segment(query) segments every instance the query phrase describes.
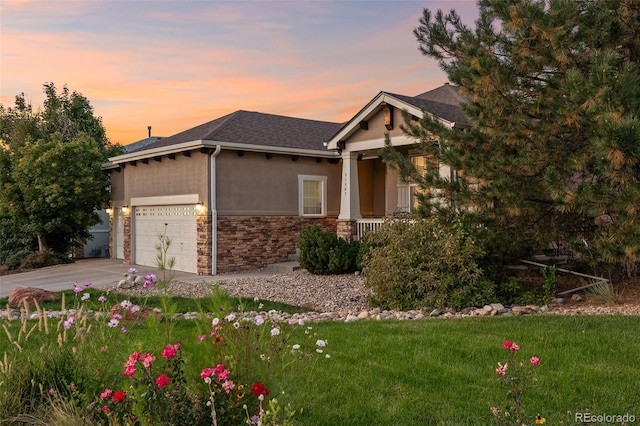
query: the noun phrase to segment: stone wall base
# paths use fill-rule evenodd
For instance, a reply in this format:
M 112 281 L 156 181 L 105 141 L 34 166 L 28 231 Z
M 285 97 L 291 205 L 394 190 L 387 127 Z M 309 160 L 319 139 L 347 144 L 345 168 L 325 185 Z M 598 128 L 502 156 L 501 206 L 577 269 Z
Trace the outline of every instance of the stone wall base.
M 337 220 L 336 233 L 339 238 L 342 238 L 349 242 L 353 241 L 357 239 L 357 220 Z
M 288 261 L 288 257 L 296 252 L 297 244 L 301 230 L 307 225 L 317 225 L 325 231 L 336 232 L 336 218 L 314 218 L 271 216 L 226 216 L 218 218 L 216 226 L 217 238 L 217 273 L 224 273 L 259 269 L 273 263 L 284 262 Z
M 211 229 L 212 217 L 211 212 L 207 214 L 199 215 L 197 217 L 197 275 L 210 275 L 212 271 L 212 238 Z

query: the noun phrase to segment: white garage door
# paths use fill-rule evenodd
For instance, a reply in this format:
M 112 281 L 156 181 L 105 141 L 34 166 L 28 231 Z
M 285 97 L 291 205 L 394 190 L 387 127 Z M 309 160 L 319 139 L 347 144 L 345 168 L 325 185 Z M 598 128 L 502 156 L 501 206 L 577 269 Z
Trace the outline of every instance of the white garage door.
M 197 219 L 195 205 L 169 205 L 165 206 L 147 206 L 135 208 L 134 237 L 134 264 L 150 266 L 157 266 L 156 262 L 157 254 L 156 247 L 159 243 L 158 235 L 166 234 L 171 240 L 171 244 L 167 254 L 167 259 L 175 258 L 174 270 L 197 273 Z

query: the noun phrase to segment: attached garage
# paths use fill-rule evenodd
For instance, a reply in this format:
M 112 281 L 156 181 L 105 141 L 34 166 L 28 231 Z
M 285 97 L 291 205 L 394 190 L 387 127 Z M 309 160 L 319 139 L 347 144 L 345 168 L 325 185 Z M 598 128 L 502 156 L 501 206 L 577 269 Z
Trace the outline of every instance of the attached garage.
M 174 270 L 197 273 L 197 219 L 196 204 L 178 204 L 174 205 L 155 205 L 134 207 L 133 218 L 133 240 L 135 257 L 132 263 L 148 266 L 157 266 L 156 260 L 158 253 L 155 247 L 160 243 L 159 236 L 164 234 L 171 239 L 171 244 L 167 253 L 167 259 L 175 258 Z

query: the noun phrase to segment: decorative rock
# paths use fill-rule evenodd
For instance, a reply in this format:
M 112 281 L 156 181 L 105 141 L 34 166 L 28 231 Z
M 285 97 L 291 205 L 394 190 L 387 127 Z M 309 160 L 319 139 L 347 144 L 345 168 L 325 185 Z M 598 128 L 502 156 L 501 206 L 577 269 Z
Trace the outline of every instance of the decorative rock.
M 434 309 L 433 309 L 429 315 L 429 316 L 433 317 L 438 316 L 440 316 L 442 313 L 443 312 L 436 308 Z
M 576 302 L 581 302 L 585 300 L 584 296 L 583 296 L 579 294 L 573 294 L 571 298 L 571 301 Z
M 514 315 L 531 314 L 536 312 L 529 307 L 527 306 L 515 306 L 511 308 L 511 311 Z
M 367 311 L 363 311 L 356 317 L 359 319 L 365 319 L 369 318 L 369 312 Z
M 345 319 L 345 322 L 355 322 L 359 320 L 359 318 L 358 317 L 351 314 L 348 314 Z
M 33 305 L 36 301 L 39 303 L 49 301 L 53 301 L 58 299 L 58 295 L 49 291 L 42 289 L 29 287 L 27 288 L 16 288 L 12 290 L 8 299 L 8 304 L 12 306 L 21 306 L 25 300 L 28 305 Z
M 564 303 L 564 299 L 562 298 L 555 298 L 552 303 L 555 305 L 562 305 Z
M 500 303 L 494 303 L 490 305 L 492 309 L 500 313 L 500 312 L 505 310 L 504 306 Z

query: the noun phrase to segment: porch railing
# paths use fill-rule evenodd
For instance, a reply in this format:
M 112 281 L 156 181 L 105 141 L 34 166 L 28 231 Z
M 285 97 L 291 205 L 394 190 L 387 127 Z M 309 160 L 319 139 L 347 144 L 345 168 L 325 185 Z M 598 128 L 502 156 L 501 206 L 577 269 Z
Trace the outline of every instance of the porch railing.
M 383 225 L 384 219 L 382 218 L 370 218 L 366 219 L 358 219 L 356 223 L 357 227 L 357 234 L 356 236 L 359 241 L 367 232 L 374 231 L 378 229 Z

